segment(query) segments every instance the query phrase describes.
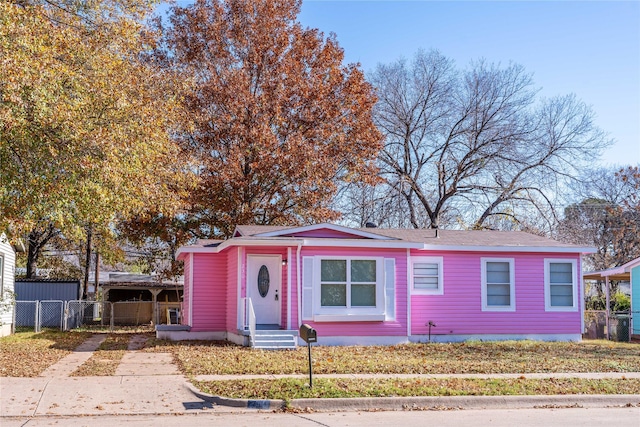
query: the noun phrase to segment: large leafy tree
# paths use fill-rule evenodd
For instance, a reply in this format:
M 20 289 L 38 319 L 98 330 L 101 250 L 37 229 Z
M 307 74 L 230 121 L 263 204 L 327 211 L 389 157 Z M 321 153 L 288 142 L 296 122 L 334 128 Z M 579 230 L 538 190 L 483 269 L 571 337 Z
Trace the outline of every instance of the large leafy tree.
M 47 241 L 61 234 L 72 239 L 84 239 L 87 233 L 105 236 L 111 234 L 114 221 L 128 217 L 151 206 L 169 209 L 176 206 L 180 185 L 178 150 L 169 137 L 172 116 L 176 112 L 177 100 L 170 89 L 168 75 L 150 61 L 144 60 L 144 53 L 154 48 L 154 35 L 143 23 L 154 4 L 154 0 L 114 0 L 92 1 L 52 0 L 20 0 L 0 3 L 0 162 L 2 166 L 0 193 L 0 228 L 19 235 L 28 234 L 30 271 L 34 269 L 39 252 Z
M 622 169 L 611 167 L 603 167 L 585 171 L 582 175 L 581 184 L 574 188 L 574 197 L 581 200 L 564 208 L 564 216 L 557 227 L 557 237 L 564 241 L 584 245 L 592 245 L 597 248 L 597 252 L 586 257 L 587 268 L 594 270 L 602 270 L 621 265 L 640 255 L 640 210 L 637 206 L 639 183 L 637 168 L 629 167 Z
M 580 166 L 593 159 L 608 142 L 605 135 L 593 124 L 593 111 L 572 95 L 540 100 L 530 74 L 517 64 L 502 66 L 484 61 L 473 62 L 465 69 L 458 69 L 451 60 L 436 51 L 419 51 L 412 61 L 401 60 L 391 64 L 381 65 L 371 74 L 371 81 L 376 86 L 379 100 L 375 108 L 375 121 L 386 138 L 379 163 L 385 183 L 376 188 L 369 200 L 374 202 L 367 211 L 369 215 L 390 198 L 395 199 L 400 215 L 390 212 L 388 218 L 381 218 L 384 224 L 437 228 L 441 227 L 504 228 L 529 222 L 529 216 L 547 217 L 548 228 L 555 223 L 555 201 L 567 180 L 577 176 Z M 405 224 L 392 224 L 403 215 Z
M 343 52 L 334 36 L 326 37 L 316 29 L 304 29 L 296 20 L 302 2 L 287 0 L 198 0 L 191 6 L 174 8 L 170 26 L 166 31 L 166 63 L 173 70 L 178 71 L 191 86 L 185 96 L 186 120 L 178 136 L 181 147 L 195 159 L 199 185 L 189 198 L 189 219 L 195 219 L 191 231 L 199 237 L 229 235 L 236 224 L 294 224 L 337 219 L 338 213 L 328 207 L 340 180 L 372 179 L 372 162 L 380 147 L 380 135 L 372 121 L 371 110 L 375 102 L 374 92 L 357 65 L 343 65 Z

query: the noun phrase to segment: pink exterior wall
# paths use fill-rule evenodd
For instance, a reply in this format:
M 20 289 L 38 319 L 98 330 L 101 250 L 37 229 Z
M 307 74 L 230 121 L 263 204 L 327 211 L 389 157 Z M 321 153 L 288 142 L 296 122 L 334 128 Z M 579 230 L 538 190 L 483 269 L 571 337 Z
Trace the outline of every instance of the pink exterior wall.
M 189 303 L 191 288 L 190 274 L 191 268 L 191 259 L 188 253 L 184 258 L 184 278 L 183 297 L 183 301 L 181 305 L 181 310 L 182 324 L 189 324 Z
M 412 335 L 428 334 L 427 322 L 432 321 L 438 326 L 431 330 L 432 335 L 465 334 L 581 334 L 581 310 L 569 312 L 545 312 L 544 274 L 544 259 L 549 258 L 576 259 L 579 273 L 581 267 L 578 254 L 487 253 L 412 251 L 413 256 L 443 256 L 444 295 L 412 295 L 411 300 L 411 329 Z M 482 312 L 481 295 L 481 257 L 514 258 L 516 311 L 512 312 Z M 581 307 L 580 283 L 576 283 L 578 290 L 578 302 Z
M 238 276 L 238 254 L 242 249 L 238 247 L 234 247 L 217 256 L 226 257 L 226 301 L 226 331 L 236 331 L 238 328 L 238 288 L 237 284 Z
M 396 287 L 395 296 L 395 321 L 360 322 L 320 322 L 304 321 L 317 330 L 319 336 L 407 336 L 407 308 L 406 249 L 379 249 L 357 248 L 313 247 L 304 247 L 300 257 L 321 255 L 334 256 L 371 256 L 395 259 L 395 283 Z M 304 278 L 304 273 L 300 276 Z
M 228 287 L 227 280 L 227 257 L 225 253 L 220 254 L 194 253 L 193 258 L 193 309 L 191 330 L 195 332 L 206 331 L 225 331 L 226 326 L 227 292 Z

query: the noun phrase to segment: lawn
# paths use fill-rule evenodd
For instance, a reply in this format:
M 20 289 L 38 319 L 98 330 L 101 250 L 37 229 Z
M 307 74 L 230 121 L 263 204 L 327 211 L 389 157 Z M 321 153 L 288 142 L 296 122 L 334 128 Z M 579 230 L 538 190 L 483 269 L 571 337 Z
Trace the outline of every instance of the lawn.
M 465 379 L 458 378 L 436 379 L 394 379 L 352 379 L 322 378 L 313 380 L 313 388 L 309 387 L 308 380 L 295 378 L 272 380 L 263 379 L 257 380 L 194 381 L 195 386 L 206 393 L 233 398 L 256 399 L 276 399 L 287 400 L 303 398 L 344 398 L 367 397 L 456 396 L 540 395 L 597 394 L 640 394 L 640 379 L 587 379 L 565 378 L 533 379 L 518 378 L 514 379 Z
M 559 394 L 640 394 L 640 379 L 590 379 L 560 378 L 534 379 L 522 377 L 509 379 L 408 378 L 371 379 L 315 378 L 311 389 L 306 378 L 214 381 L 195 381 L 195 376 L 210 374 L 287 374 L 308 375 L 307 347 L 284 351 L 261 351 L 222 342 L 172 342 L 150 338 L 142 351 L 172 353 L 175 363 L 202 391 L 227 397 L 288 400 L 297 398 L 324 397 L 496 395 Z M 530 341 L 506 342 L 471 342 L 451 344 L 407 344 L 394 346 L 346 347 L 332 347 L 314 346 L 312 350 L 314 374 L 349 374 L 386 373 L 390 374 L 517 373 L 606 372 L 640 372 L 640 345 L 602 341 L 586 341 L 579 343 L 550 343 Z M 74 332 L 46 331 L 39 333 L 20 333 L 0 339 L 0 376 L 34 377 L 68 354 L 92 334 L 87 331 Z M 91 358 L 72 375 L 113 375 L 133 333 L 111 333 Z
M 586 341 L 579 343 L 567 343 L 524 341 L 509 341 L 505 342 L 472 342 L 449 344 L 408 344 L 392 346 L 368 346 L 330 347 L 314 346 L 312 350 L 314 374 L 382 373 L 410 374 L 484 373 L 528 373 L 583 372 L 640 372 L 640 346 L 636 344 L 601 341 Z M 213 374 L 308 374 L 307 348 L 303 347 L 286 351 L 263 351 L 217 342 L 174 342 L 149 340 L 146 351 L 172 352 L 179 367 L 188 376 Z
M 77 332 L 65 333 L 53 330 L 46 330 L 40 333 L 30 332 L 20 332 L 0 339 L 0 376 L 21 377 L 37 377 L 47 368 L 69 354 L 92 334 L 88 332 Z

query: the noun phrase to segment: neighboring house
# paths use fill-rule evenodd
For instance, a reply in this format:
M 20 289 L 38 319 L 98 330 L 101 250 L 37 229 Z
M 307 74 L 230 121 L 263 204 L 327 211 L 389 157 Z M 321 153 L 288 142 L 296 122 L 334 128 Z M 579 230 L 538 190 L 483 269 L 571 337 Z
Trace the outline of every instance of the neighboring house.
M 0 232 L 0 336 L 5 336 L 11 334 L 12 330 L 14 306 L 13 302 L 15 258 L 15 251 L 4 234 Z
M 158 331 L 158 337 L 174 339 L 224 339 L 245 345 L 258 345 L 262 335 L 295 334 L 301 324 L 307 323 L 317 331 L 318 343 L 328 345 L 355 344 L 391 344 L 407 342 L 517 339 L 562 340 L 580 340 L 582 331 L 583 294 L 581 272 L 581 254 L 595 252 L 592 248 L 569 245 L 522 232 L 381 229 L 375 228 L 355 229 L 329 224 L 302 227 L 238 226 L 232 238 L 224 241 L 205 241 L 178 249 L 178 257 L 185 265 L 183 331 Z
M 631 304 L 631 331 L 632 335 L 640 335 L 640 258 L 637 258 L 621 266 L 606 270 L 585 273 L 584 278 L 590 280 L 605 281 L 605 289 L 608 302 L 609 296 L 609 282 L 613 280 L 622 281 L 626 281 L 630 283 Z M 609 304 L 607 304 L 607 320 L 609 317 Z

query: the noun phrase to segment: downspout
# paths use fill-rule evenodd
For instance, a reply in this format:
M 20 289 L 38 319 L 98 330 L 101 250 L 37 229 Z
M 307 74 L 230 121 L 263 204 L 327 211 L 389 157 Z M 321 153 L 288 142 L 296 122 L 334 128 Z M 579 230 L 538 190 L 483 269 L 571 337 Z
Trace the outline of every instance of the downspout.
M 585 330 L 585 310 L 586 298 L 584 293 L 585 291 L 585 285 L 582 273 L 582 259 L 583 258 L 579 257 L 578 262 L 578 274 L 580 286 L 580 294 L 578 300 L 578 304 L 580 304 L 581 320 L 581 335 Z
M 410 292 L 412 284 L 409 281 L 410 274 L 409 273 L 411 266 L 410 254 L 410 250 L 408 247 L 406 250 L 406 266 L 405 277 L 406 284 L 407 316 L 407 337 L 410 342 L 412 333 L 411 326 L 411 299 L 412 293 Z M 397 282 L 396 285 L 397 288 Z
M 610 314 L 610 287 L 609 276 L 605 276 L 605 284 L 606 290 L 605 288 L 606 296 L 606 305 L 605 309 L 606 315 L 605 323 L 606 327 L 606 339 L 609 340 L 610 338 L 609 324 L 610 322 L 609 318 Z
M 301 293 L 302 289 L 301 278 L 301 251 L 302 243 L 298 243 L 296 251 L 296 267 L 297 303 L 298 308 L 297 312 L 297 316 L 296 321 L 297 319 L 298 327 L 301 323 Z
M 188 325 L 193 327 L 193 284 L 194 256 L 193 251 L 189 255 L 190 268 L 189 271 L 189 302 L 188 300 L 189 312 Z
M 291 330 L 291 305 L 292 307 L 291 300 L 291 256 L 292 254 L 291 247 L 288 247 L 287 250 L 287 330 Z
M 245 326 L 246 318 L 246 313 L 243 311 L 247 308 L 245 303 L 243 308 L 242 287 L 242 271 L 243 251 L 243 247 L 237 247 L 237 282 L 236 287 L 237 297 L 237 328 L 239 331 L 243 331 Z M 244 313 L 244 317 L 242 316 Z

